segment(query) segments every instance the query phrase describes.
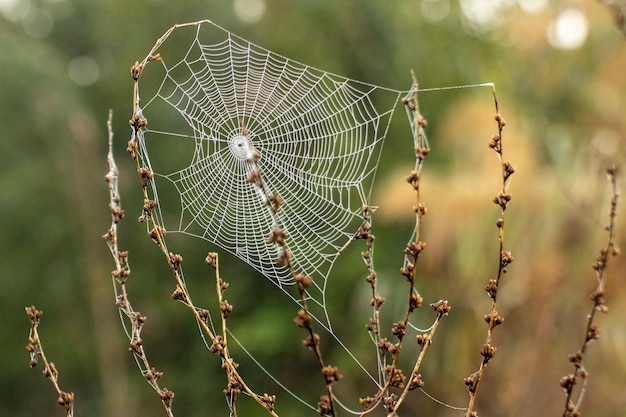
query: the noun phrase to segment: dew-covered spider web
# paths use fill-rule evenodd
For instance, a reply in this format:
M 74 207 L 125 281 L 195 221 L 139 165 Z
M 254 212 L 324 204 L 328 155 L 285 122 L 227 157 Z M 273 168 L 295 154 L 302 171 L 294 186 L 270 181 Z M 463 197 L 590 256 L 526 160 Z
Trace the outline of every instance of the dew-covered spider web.
M 159 39 L 144 60 L 132 68 L 135 80 L 132 151 L 142 182 L 148 189 L 144 202 L 144 215 L 153 216 L 148 227 L 164 227 L 168 235 L 175 233 L 201 238 L 238 257 L 260 273 L 306 310 L 375 385 L 374 392 L 386 393 L 389 387 L 388 361 L 379 343 L 387 340 L 370 329 L 368 333 L 375 351 L 376 372 L 370 372 L 333 329 L 326 300 L 331 269 L 341 253 L 353 240 L 368 235 L 371 193 L 384 141 L 395 109 L 403 101 L 416 149 L 428 148 L 418 116 L 416 82 L 406 91 L 390 89 L 336 75 L 289 59 L 251 43 L 208 21 L 176 25 Z M 235 342 L 263 372 L 293 397 L 311 409 L 319 412 L 318 408 L 296 394 L 283 384 L 239 342 L 236 335 L 223 324 L 223 334 Z M 293 288 L 300 273 L 313 278 L 313 285 L 308 287 L 305 300 Z M 368 239 L 368 251 L 361 253 L 371 277 L 375 272 L 366 259 L 373 248 Z M 287 247 L 291 263 L 278 262 Z M 182 271 L 170 264 L 180 275 L 179 285 L 185 285 Z M 409 323 L 409 331 L 427 332 Z M 167 256 L 168 250 L 162 238 L 159 245 Z M 217 334 L 210 314 L 207 321 Z M 206 347 L 212 345 L 201 331 Z M 485 84 L 447 88 L 492 86 Z M 418 219 L 411 240 L 417 235 Z M 375 311 L 376 327 L 381 324 Z M 197 309 L 188 297 L 185 302 Z M 284 238 L 285 247 L 278 242 Z
M 296 272 L 312 276 L 315 285 L 309 289 L 309 297 L 323 307 L 328 275 L 341 249 L 352 240 L 362 223 L 362 207 L 368 203 L 383 142 L 392 116 L 402 92 L 348 79 L 291 60 L 255 45 L 208 21 L 173 28 L 160 39 L 143 62 L 147 67 L 141 77 L 137 94 L 138 110 L 149 122 L 138 135 L 140 160 L 155 173 L 152 191 L 158 204 L 156 212 L 168 233 L 179 232 L 205 239 L 242 259 L 285 291 L 294 283 L 289 270 L 275 262 L 279 252 L 276 244 L 267 241 L 276 221 L 266 203 L 268 197 L 279 197 L 282 203 L 277 216 L 281 228 L 288 232 L 287 243 Z M 249 179 L 256 166 L 266 188 L 264 193 Z

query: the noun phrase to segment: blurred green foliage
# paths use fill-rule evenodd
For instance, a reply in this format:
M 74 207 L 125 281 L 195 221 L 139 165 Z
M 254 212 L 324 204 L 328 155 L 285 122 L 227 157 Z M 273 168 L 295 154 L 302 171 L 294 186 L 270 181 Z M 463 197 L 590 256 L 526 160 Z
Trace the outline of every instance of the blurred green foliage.
M 505 155 L 519 168 L 512 185 L 514 199 L 508 214 L 506 245 L 517 258 L 505 280 L 499 308 L 506 321 L 496 332 L 498 354 L 488 369 L 477 407 L 480 416 L 560 414 L 564 398 L 557 381 L 571 368 L 565 355 L 578 349 L 594 283 L 590 265 L 603 241 L 609 190 L 601 174 L 608 162 L 623 162 L 626 148 L 626 44 L 608 9 L 599 2 L 495 2 L 480 8 L 481 1 L 272 0 L 202 1 L 136 0 L 1 0 L 0 5 L 0 195 L 2 292 L 0 332 L 0 414 L 15 416 L 63 416 L 52 389 L 37 370 L 29 370 L 25 345 L 29 327 L 23 308 L 32 304 L 45 311 L 40 330 L 48 356 L 57 364 L 63 389 L 76 393 L 76 416 L 163 416 L 159 401 L 135 368 L 117 313 L 109 277 L 113 264 L 102 238 L 110 223 L 105 182 L 107 109 L 113 109 L 117 161 L 120 167 L 122 204 L 127 214 L 120 231 L 121 248 L 129 250 L 133 272 L 128 283 L 134 307 L 149 317 L 144 334 L 148 354 L 155 367 L 165 373 L 163 384 L 176 393 L 174 408 L 177 416 L 228 414 L 221 392 L 226 383 L 217 358 L 207 352 L 190 315 L 168 297 L 175 286 L 159 253 L 133 218 L 141 211 L 140 188 L 125 150 L 132 107 L 131 64 L 145 56 L 158 37 L 173 24 L 209 18 L 242 37 L 278 53 L 319 68 L 367 82 L 402 89 L 410 85 L 409 69 L 414 69 L 423 88 L 495 82 L 505 119 Z M 490 89 L 423 92 L 420 97 L 433 152 L 426 164 L 424 198 L 430 209 L 424 230 L 429 247 L 421 261 L 419 289 L 427 303 L 446 298 L 454 309 L 443 324 L 423 370 L 427 392 L 455 406 L 466 406 L 463 378 L 478 367 L 489 301 L 482 290 L 497 261 L 496 209 L 489 201 L 498 189 L 498 164 L 486 145 L 496 128 Z M 311 354 L 300 345 L 301 333 L 291 324 L 296 308 L 268 282 L 230 256 L 221 253 L 224 278 L 232 283 L 227 295 L 236 310 L 229 320 L 242 342 L 278 377 L 313 404 L 324 389 Z M 412 193 L 402 179 L 411 166 L 411 140 L 403 116 L 397 113 L 386 143 L 373 204 L 381 206 L 375 219 L 376 265 L 389 301 L 384 310 L 389 323 L 403 311 L 403 281 L 397 272 L 411 227 Z M 619 258 L 610 266 L 607 299 L 611 312 L 599 320 L 603 338 L 588 352 L 590 378 L 583 410 L 586 415 L 624 416 L 626 380 L 625 335 L 626 295 L 620 283 L 626 275 L 624 260 Z M 365 329 L 370 299 L 358 247 L 349 249 L 335 267 L 328 301 L 339 333 L 366 365 L 375 366 Z M 210 247 L 205 241 L 181 240 L 175 244 L 184 257 L 189 284 L 199 306 L 214 303 L 212 274 L 201 264 Z M 588 23 L 586 42 L 575 49 L 560 49 L 549 44 L 562 11 L 576 6 Z M 257 391 L 278 394 L 277 411 L 283 415 L 304 415 L 304 410 L 239 352 L 243 375 Z M 337 349 L 328 346 L 328 356 L 347 376 L 338 389 L 352 400 L 374 394 L 374 388 Z M 408 415 L 459 415 L 417 392 L 405 410 Z M 264 414 L 243 399 L 240 415 Z M 621 218 L 618 243 L 626 247 Z M 428 324 L 430 311 L 422 310 L 422 321 Z

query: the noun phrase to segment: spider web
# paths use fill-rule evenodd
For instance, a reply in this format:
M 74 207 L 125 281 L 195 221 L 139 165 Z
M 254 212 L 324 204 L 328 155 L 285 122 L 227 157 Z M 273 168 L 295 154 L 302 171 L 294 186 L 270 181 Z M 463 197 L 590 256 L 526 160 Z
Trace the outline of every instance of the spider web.
M 168 233 L 177 232 L 200 237 L 237 256 L 284 290 L 294 283 L 289 270 L 276 264 L 278 247 L 267 240 L 276 220 L 265 203 L 268 196 L 280 196 L 283 202 L 278 213 L 279 226 L 288 232 L 287 244 L 296 271 L 314 277 L 314 287 L 309 288 L 309 296 L 323 307 L 328 275 L 341 250 L 352 240 L 362 223 L 362 207 L 368 203 L 381 150 L 391 117 L 402 92 L 348 79 L 288 59 L 253 44 L 208 21 L 174 27 L 160 39 L 143 62 L 150 65 L 151 75 L 143 74 L 140 85 L 142 100 L 139 110 L 150 124 L 138 133 L 140 160 L 153 171 L 152 194 L 158 204 L 156 214 Z M 248 178 L 257 165 L 268 193 L 262 193 Z

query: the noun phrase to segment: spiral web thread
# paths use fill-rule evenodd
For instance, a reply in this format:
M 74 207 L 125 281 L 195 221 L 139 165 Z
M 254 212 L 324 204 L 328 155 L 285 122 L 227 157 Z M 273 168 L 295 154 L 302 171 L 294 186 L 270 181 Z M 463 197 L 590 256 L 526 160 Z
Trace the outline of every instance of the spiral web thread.
M 280 227 L 288 232 L 287 242 L 296 271 L 313 277 L 315 285 L 308 295 L 323 308 L 327 277 L 342 247 L 352 240 L 362 222 L 362 206 L 367 204 L 381 149 L 391 116 L 402 92 L 359 82 L 322 71 L 288 59 L 246 41 L 209 21 L 174 27 L 159 40 L 144 62 L 160 61 L 163 80 L 144 92 L 144 76 L 140 85 L 143 105 L 138 109 L 150 123 L 139 134 L 140 160 L 156 174 L 152 186 L 153 197 L 158 203 L 156 214 L 169 233 L 178 232 L 202 238 L 239 257 L 284 290 L 294 282 L 289 270 L 276 264 L 279 249 L 267 239 L 276 222 L 264 200 L 277 195 L 282 201 L 278 215 Z M 264 195 L 248 178 L 257 163 L 269 195 Z M 168 198 L 158 194 L 157 189 L 172 187 L 176 190 Z M 169 37 L 175 30 L 182 33 L 180 43 Z M 261 156 L 256 163 L 253 155 Z

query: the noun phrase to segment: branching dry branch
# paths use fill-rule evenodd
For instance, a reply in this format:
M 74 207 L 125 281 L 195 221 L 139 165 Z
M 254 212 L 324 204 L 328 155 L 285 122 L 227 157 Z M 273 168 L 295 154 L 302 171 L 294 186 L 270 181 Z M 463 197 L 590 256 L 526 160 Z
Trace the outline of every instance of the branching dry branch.
M 133 116 L 129 123 L 132 129 L 132 136 L 127 147 L 127 151 L 133 159 L 141 183 L 144 203 L 143 212 L 139 219 L 140 222 L 146 222 L 149 228 L 149 236 L 158 245 L 170 268 L 176 283 L 176 287 L 172 295 L 173 299 L 180 301 L 187 306 L 194 316 L 200 327 L 211 341 L 210 351 L 221 357 L 223 367 L 227 373 L 228 383 L 226 392 L 231 398 L 236 399 L 235 392 L 244 391 L 272 416 L 277 416 L 274 410 L 275 396 L 266 393 L 262 395 L 256 394 L 245 382 L 237 370 L 238 364 L 228 355 L 226 332 L 222 335 L 217 335 L 208 322 L 208 310 L 195 306 L 185 284 L 181 266 L 183 259 L 181 255 L 169 252 L 165 241 L 166 231 L 164 227 L 158 223 L 153 211 L 157 208 L 157 202 L 149 197 L 148 186 L 153 178 L 153 173 L 149 168 L 141 165 L 137 148 L 143 128 L 149 123 L 141 114 L 139 106 L 140 99 L 138 85 L 139 79 L 145 66 L 148 62 L 161 60 L 158 54 L 140 63 L 136 63 L 131 69 L 131 75 L 134 79 Z M 223 328 L 227 327 L 224 320 L 227 314 L 232 310 L 232 306 L 221 303 L 222 321 Z M 220 276 L 216 273 L 218 284 L 218 295 L 221 300 L 223 289 Z M 206 260 L 210 266 L 213 258 L 210 253 Z M 236 410 L 232 403 L 231 409 Z M 217 258 L 215 257 L 215 265 L 217 265 Z
M 420 353 L 407 379 L 398 365 L 410 319 L 414 311 L 422 305 L 423 300 L 415 287 L 417 261 L 426 244 L 420 240 L 422 221 L 428 210 L 420 197 L 420 182 L 423 163 L 430 150 L 426 141 L 425 128 L 427 123 L 419 111 L 418 94 L 418 84 L 414 73 L 412 71 L 413 87 L 410 94 L 402 100 L 412 120 L 414 141 L 415 167 L 405 179 L 412 187 L 416 196 L 415 215 L 415 231 L 413 237 L 404 250 L 404 264 L 400 271 L 409 283 L 407 307 L 403 320 L 394 323 L 390 332 L 398 341 L 393 343 L 380 335 L 380 310 L 386 299 L 376 292 L 377 276 L 373 268 L 372 251 L 375 236 L 370 233 L 369 208 L 364 206 L 364 223 L 357 237 L 367 239 L 368 250 L 362 254 L 369 272 L 367 279 L 371 286 L 373 297 L 371 303 L 373 310 L 373 315 L 366 327 L 372 334 L 373 340 L 377 343 L 378 353 L 379 372 L 384 378 L 378 392 L 372 397 L 360 398 L 360 404 L 365 408 L 361 416 L 367 415 L 382 403 L 389 417 L 397 416 L 398 410 L 405 400 L 409 392 L 425 385 L 419 372 L 428 348 L 431 344 L 441 319 L 452 309 L 445 299 L 429 305 L 436 311 L 436 318 L 428 333 L 416 336 L 416 342 L 420 349 Z M 391 361 L 388 365 L 387 356 L 391 356 Z M 399 390 L 399 396 L 392 389 Z

